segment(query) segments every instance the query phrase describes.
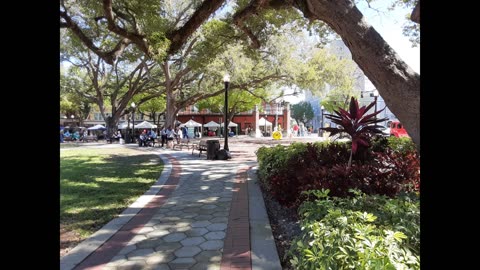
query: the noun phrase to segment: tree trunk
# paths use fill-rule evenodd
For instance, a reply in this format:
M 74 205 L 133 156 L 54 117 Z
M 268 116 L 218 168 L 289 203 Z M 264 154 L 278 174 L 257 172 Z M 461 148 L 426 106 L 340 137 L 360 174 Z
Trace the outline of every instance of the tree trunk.
M 164 61 L 162 65 L 162 68 L 164 72 L 165 76 L 165 80 L 166 102 L 166 106 L 165 125 L 166 127 L 171 126 L 174 130 L 175 126 L 176 114 L 178 112 L 176 104 L 176 100 L 174 91 L 173 90 L 173 81 L 171 78 L 168 61 Z
M 175 124 L 177 109 L 175 105 L 175 98 L 173 92 L 169 89 L 167 89 L 166 94 L 166 108 L 165 125 L 166 127 L 170 126 L 175 129 Z
M 340 35 L 352 54 L 354 60 L 377 89 L 391 111 L 395 114 L 405 127 L 415 143 L 419 151 L 420 148 L 420 75 L 412 70 L 383 39 L 375 29 L 364 20 L 362 14 L 351 0 L 298 0 L 295 4 L 303 13 L 305 17 L 314 20 L 321 20 L 328 24 L 334 31 Z
M 116 121 L 117 123 L 118 121 L 119 120 L 115 121 L 114 117 L 108 116 L 106 119 L 107 137 L 104 139 L 109 140 L 110 140 L 112 136 L 116 133 L 117 127 Z

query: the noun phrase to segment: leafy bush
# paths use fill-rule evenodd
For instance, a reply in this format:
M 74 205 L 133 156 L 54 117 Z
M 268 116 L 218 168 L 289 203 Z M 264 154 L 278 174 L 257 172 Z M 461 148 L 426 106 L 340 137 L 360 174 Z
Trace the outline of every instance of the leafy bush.
M 296 201 L 302 190 L 309 185 L 314 177 L 322 177 L 315 174 L 323 172 L 315 169 L 324 166 L 330 167 L 339 163 L 347 163 L 349 154 L 348 147 L 345 143 L 327 143 L 325 142 L 312 144 L 294 143 L 288 147 L 282 146 L 278 146 L 270 148 L 261 148 L 257 151 L 257 155 L 259 164 L 259 179 L 267 190 L 283 205 L 290 205 Z
M 289 252 L 290 262 L 295 269 L 420 269 L 420 218 L 418 194 L 402 194 L 394 199 L 378 195 L 370 196 L 357 191 L 351 191 L 356 195 L 351 198 L 328 197 L 329 190 L 311 190 L 305 195 L 317 197 L 315 201 L 307 201 L 299 208 L 303 233 L 293 242 Z
M 268 179 L 272 176 L 280 172 L 284 169 L 287 164 L 289 160 L 299 157 L 303 156 L 306 150 L 307 145 L 303 143 L 292 143 L 289 147 L 278 145 L 274 147 L 260 147 L 256 153 L 259 166 L 259 171 L 258 171 L 260 179 Z
M 349 158 L 349 146 L 344 143 L 330 143 L 300 144 L 296 143 L 290 147 L 280 146 L 269 148 L 262 148 L 257 152 L 259 163 L 259 177 L 264 186 L 278 202 L 285 206 L 297 206 L 304 200 L 300 196 L 302 191 L 314 189 L 329 189 L 333 196 L 343 197 L 350 196 L 349 189 L 356 188 L 368 194 L 380 194 L 392 197 L 402 191 L 418 191 L 420 180 L 420 166 L 419 161 L 415 153 L 410 153 L 403 155 L 387 149 L 383 152 L 372 152 L 368 154 L 363 162 L 354 162 L 350 170 L 346 170 L 346 164 Z
M 390 136 L 388 139 L 388 144 L 390 148 L 394 151 L 404 154 L 406 154 L 410 152 L 415 152 L 416 150 L 415 144 L 413 142 L 411 138 L 407 137 L 397 138 L 399 137 Z
M 389 146 L 389 144 L 388 137 L 382 136 L 374 136 L 371 142 L 371 151 L 376 152 L 385 152 L 385 151 Z

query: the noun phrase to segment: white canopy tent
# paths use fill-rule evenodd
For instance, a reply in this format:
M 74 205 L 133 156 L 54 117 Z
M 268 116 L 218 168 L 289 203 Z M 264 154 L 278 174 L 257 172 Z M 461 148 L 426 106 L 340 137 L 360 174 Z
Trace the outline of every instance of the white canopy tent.
M 192 127 L 199 127 L 203 126 L 199 123 L 194 121 L 194 120 L 191 119 L 185 123 L 181 124 L 180 127 L 181 127 L 185 126 L 189 128 Z
M 209 123 L 203 125 L 203 127 L 209 127 L 207 128 L 216 127 L 220 127 L 220 124 L 217 123 L 213 121 L 212 121 L 208 122 Z
M 118 125 L 118 129 L 126 129 L 128 124 L 129 123 L 125 122 L 123 123 Z M 133 124 L 130 122 L 129 126 L 127 127 L 131 129 L 132 127 L 133 129 Z
M 157 128 L 157 125 L 149 123 L 150 122 L 144 121 L 138 124 L 135 124 L 135 128 L 142 129 L 142 128 L 144 129 L 148 129 Z
M 191 119 L 185 123 L 181 124 L 180 127 L 187 127 L 188 129 L 188 135 L 191 137 L 195 137 L 195 135 L 194 131 L 195 127 L 199 127 L 200 129 L 200 133 L 198 134 L 202 134 L 203 133 L 203 129 L 202 124 L 199 123 L 194 121 L 194 120 Z
M 105 126 L 98 124 L 92 127 L 89 127 L 88 130 L 105 130 L 106 128 Z
M 266 118 L 261 117 L 259 120 L 259 129 L 262 129 L 264 133 L 270 132 L 271 134 L 272 130 L 272 123 L 265 119 Z
M 239 125 L 235 123 L 231 121 L 230 121 L 228 125 L 228 127 L 236 127 Z M 222 121 L 221 125 L 223 128 L 224 123 Z
M 259 126 L 266 126 L 264 125 L 268 126 L 272 126 L 272 123 L 265 119 L 266 118 L 261 117 L 259 120 Z

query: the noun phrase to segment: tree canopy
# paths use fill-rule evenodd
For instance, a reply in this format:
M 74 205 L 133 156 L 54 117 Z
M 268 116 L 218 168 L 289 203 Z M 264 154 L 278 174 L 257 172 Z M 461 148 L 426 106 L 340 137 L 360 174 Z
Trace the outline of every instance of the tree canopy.
M 120 1 L 104 0 L 100 2 L 91 0 L 75 1 L 60 0 L 60 27 L 68 29 L 87 48 L 108 64 L 113 65 L 118 58 L 133 46 L 145 55 L 144 61 L 151 59 L 163 62 L 167 97 L 167 120 L 180 104 L 174 104 L 173 92 L 168 90 L 173 82 L 168 80 L 169 70 L 165 69 L 167 63 L 175 60 L 181 50 L 188 50 L 197 30 L 213 16 L 221 14 L 225 29 L 231 29 L 235 31 L 223 31 L 215 36 L 221 39 L 227 36 L 239 45 L 249 45 L 245 51 L 262 51 L 269 41 L 271 36 L 280 33 L 282 25 L 291 24 L 307 30 L 323 39 L 333 30 L 340 36 L 352 53 L 352 58 L 363 71 L 380 93 L 393 113 L 401 120 L 416 144 L 420 148 L 419 115 L 419 105 L 420 75 L 414 72 L 367 22 L 352 0 L 327 1 L 323 0 L 297 0 L 293 1 L 273 0 L 243 0 L 233 1 L 228 12 L 217 12 L 226 1 L 220 0 L 190 1 L 176 1 L 173 6 L 171 1 L 134 1 L 124 0 Z M 400 1 L 397 3 L 417 3 L 409 0 Z
M 297 104 L 293 104 L 291 108 L 291 117 L 297 121 L 297 123 L 303 123 L 305 127 L 309 121 L 313 119 L 314 115 L 314 112 L 312 107 L 310 103 L 305 101 L 304 101 Z

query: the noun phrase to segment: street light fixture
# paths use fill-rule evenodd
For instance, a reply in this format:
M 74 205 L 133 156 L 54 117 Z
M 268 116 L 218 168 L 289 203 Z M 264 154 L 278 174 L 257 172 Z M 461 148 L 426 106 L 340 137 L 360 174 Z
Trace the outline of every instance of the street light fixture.
M 72 114 L 70 118 L 72 119 L 72 126 L 74 126 L 74 120 L 75 116 Z
M 228 114 L 228 88 L 230 80 L 230 77 L 228 73 L 224 76 L 223 80 L 225 85 L 225 102 L 224 107 L 225 114 L 224 121 L 224 138 L 225 136 L 224 145 L 224 149 L 228 151 L 229 151 L 228 142 L 228 137 L 229 135 L 227 131 L 228 129 L 228 118 L 227 120 Z
M 135 115 L 135 110 L 136 106 L 135 102 L 133 102 L 131 103 L 132 113 L 132 143 L 135 143 L 135 134 L 134 136 L 135 132 L 134 130 L 135 126 L 135 117 L 134 113 Z

